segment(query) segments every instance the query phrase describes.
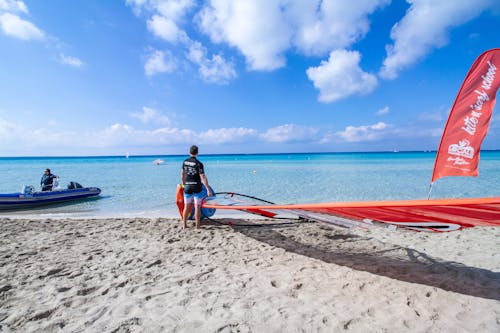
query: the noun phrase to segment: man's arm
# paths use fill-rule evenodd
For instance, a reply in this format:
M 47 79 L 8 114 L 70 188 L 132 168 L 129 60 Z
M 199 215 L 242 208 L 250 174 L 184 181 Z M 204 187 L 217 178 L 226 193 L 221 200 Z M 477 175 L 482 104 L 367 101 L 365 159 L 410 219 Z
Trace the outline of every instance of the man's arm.
M 184 175 L 184 170 L 185 169 L 181 168 L 181 185 L 184 185 L 184 180 L 185 182 Z
M 212 196 L 212 193 L 210 189 L 210 186 L 209 186 L 207 178 L 205 174 L 200 174 L 200 177 L 202 182 L 205 186 L 207 190 L 207 196 Z

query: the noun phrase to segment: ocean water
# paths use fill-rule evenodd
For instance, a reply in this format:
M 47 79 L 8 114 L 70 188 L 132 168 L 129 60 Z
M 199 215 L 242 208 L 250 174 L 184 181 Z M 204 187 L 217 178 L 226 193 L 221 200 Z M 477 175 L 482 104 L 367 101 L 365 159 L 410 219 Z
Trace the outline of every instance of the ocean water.
M 336 153 L 236 155 L 200 155 L 199 159 L 203 162 L 210 185 L 217 192 L 235 192 L 254 196 L 277 203 L 303 203 L 345 201 L 414 199 L 426 199 L 436 152 L 388 152 L 384 153 Z M 0 193 L 20 192 L 23 185 L 34 185 L 37 189 L 44 169 L 49 168 L 60 177 L 61 186 L 65 187 L 70 181 L 76 181 L 85 186 L 97 186 L 103 191 L 98 199 L 28 211 L 0 212 L 0 217 L 107 217 L 112 216 L 179 217 L 175 202 L 176 185 L 180 182 L 180 166 L 185 156 L 131 156 L 127 158 L 119 157 L 46 157 L 0 158 Z M 478 177 L 448 177 L 438 180 L 433 187 L 432 198 L 487 197 L 500 195 L 500 151 L 482 151 Z M 152 162 L 160 157 L 165 163 L 157 166 Z M 217 212 L 215 217 L 225 213 Z

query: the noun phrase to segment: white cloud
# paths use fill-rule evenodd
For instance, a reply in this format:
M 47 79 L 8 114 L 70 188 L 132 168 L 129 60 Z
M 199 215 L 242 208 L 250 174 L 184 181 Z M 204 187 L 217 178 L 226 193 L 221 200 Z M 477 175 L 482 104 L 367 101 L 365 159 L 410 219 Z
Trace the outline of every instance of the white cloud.
M 198 72 L 203 80 L 207 82 L 219 84 L 224 84 L 237 77 L 234 64 L 228 61 L 220 54 L 213 54 L 211 57 L 207 55 L 208 51 L 199 41 L 192 40 L 182 28 L 185 18 L 189 12 L 196 6 L 196 2 L 192 0 L 168 0 L 164 1 L 150 0 L 127 0 L 127 4 L 133 7 L 134 11 L 139 15 L 144 8 L 151 16 L 147 21 L 148 30 L 156 36 L 170 43 L 181 43 L 181 47 L 187 47 L 186 54 L 187 58 L 198 67 Z M 171 72 L 177 67 L 173 59 L 172 54 L 160 51 L 155 51 L 149 58 L 145 66 L 145 71 L 148 76 L 163 72 Z M 164 59 L 167 55 L 169 59 Z
M 144 8 L 148 2 L 148 0 L 127 0 L 125 1 L 127 5 L 131 6 L 134 13 L 139 16 L 141 14 L 143 6 Z
M 198 133 L 188 129 L 182 129 L 165 127 L 152 130 L 141 130 L 125 124 L 115 124 L 103 130 L 92 134 L 91 144 L 100 147 L 111 147 L 125 144 L 129 146 L 150 146 L 155 147 L 169 145 L 188 144 L 194 142 L 199 142 L 205 144 L 218 144 L 232 142 L 240 142 L 252 139 L 256 136 L 256 130 L 244 128 L 228 128 L 212 129 Z
M 448 43 L 448 32 L 451 28 L 463 24 L 479 15 L 483 11 L 491 7 L 495 4 L 495 0 L 479 0 L 475 1 L 465 0 L 445 1 L 423 0 L 407 0 L 411 5 L 403 19 L 392 27 L 391 36 L 395 44 L 387 46 L 387 56 L 380 71 L 380 76 L 387 79 L 395 79 L 400 71 L 407 68 L 417 62 L 424 57 L 434 49 L 444 46 Z
M 337 132 L 336 135 L 345 141 L 350 142 L 373 141 L 381 138 L 391 126 L 383 122 L 379 122 L 373 125 L 357 126 L 359 127 L 351 126 L 347 126 L 344 131 Z
M 339 1 L 334 0 L 314 1 L 307 0 L 305 1 L 293 1 L 286 3 L 286 15 L 295 31 L 293 43 L 300 51 L 306 54 L 319 55 L 325 55 L 333 49 L 347 48 L 357 41 L 363 38 L 369 30 L 370 26 L 368 15 L 372 13 L 377 9 L 389 4 L 391 0 L 373 0 Z
M 378 116 L 380 116 L 388 114 L 390 111 L 390 110 L 389 106 L 386 106 L 382 108 L 377 111 L 376 114 Z
M 320 66 L 307 69 L 307 74 L 310 80 L 313 81 L 314 85 L 320 92 L 318 99 L 322 102 L 329 103 L 353 95 L 364 95 L 373 91 L 377 85 L 377 78 L 372 74 L 365 72 L 359 67 L 360 55 L 358 51 L 335 50 L 330 53 L 329 60 L 321 62 Z
M 252 140 L 257 137 L 257 132 L 255 129 L 245 128 L 222 128 L 218 129 L 212 129 L 202 132 L 198 136 L 198 141 L 207 144 L 213 144 L 242 142 L 245 141 Z
M 286 142 L 297 142 L 315 140 L 318 130 L 310 127 L 306 127 L 293 124 L 287 124 L 268 129 L 267 131 L 260 135 L 261 139 L 267 142 L 281 143 Z
M 141 112 L 132 113 L 131 116 L 140 120 L 141 122 L 146 124 L 151 122 L 157 124 L 168 126 L 171 122 L 169 118 L 156 110 L 148 107 L 143 107 Z
M 165 17 L 169 18 L 176 22 L 181 22 L 185 16 L 192 8 L 196 6 L 196 0 L 160 0 L 162 1 L 154 0 L 150 0 L 149 2 L 152 7 L 159 13 Z
M 236 71 L 232 62 L 228 62 L 220 55 L 212 55 L 211 59 L 206 56 L 207 50 L 198 42 L 193 42 L 191 45 L 187 56 L 189 60 L 198 65 L 199 73 L 203 80 L 213 83 L 224 84 L 237 77 Z
M 147 26 L 150 32 L 156 36 L 166 41 L 173 43 L 180 41 L 186 43 L 189 39 L 185 31 L 180 27 L 186 15 L 196 4 L 194 0 L 165 0 L 161 1 L 155 0 L 127 0 L 126 3 L 131 6 L 136 14 L 140 15 L 143 9 L 154 14 L 147 20 Z
M 144 67 L 144 69 L 147 76 L 152 76 L 156 74 L 168 72 L 167 73 L 173 72 L 177 68 L 176 62 L 173 56 L 170 52 L 166 51 L 155 50 L 149 55 Z
M 290 47 L 290 42 L 293 32 L 282 12 L 282 1 L 254 0 L 248 1 L 215 0 L 209 2 L 198 15 L 200 27 L 215 43 L 226 43 L 240 50 L 245 57 L 249 68 L 255 70 L 272 70 L 285 66 L 284 52 Z
M 82 67 L 84 64 L 80 59 L 75 57 L 69 56 L 67 56 L 61 53 L 59 56 L 59 61 L 63 64 L 65 64 L 74 67 Z
M 44 39 L 44 33 L 32 23 L 19 17 L 20 16 L 7 12 L 0 15 L 0 28 L 6 35 L 24 40 L 40 40 Z
M 182 30 L 178 26 L 173 20 L 160 15 L 153 15 L 153 17 L 147 21 L 147 26 L 150 31 L 155 35 L 169 42 L 174 43 L 178 41 L 183 41 L 187 39 L 187 34 Z
M 28 14 L 28 9 L 24 2 L 23 1 L 9 0 L 0 0 L 0 11 L 4 11 L 16 13 L 23 13 Z
M 238 49 L 245 56 L 248 66 L 252 70 L 273 70 L 286 65 L 285 52 L 293 47 L 307 55 L 323 55 L 333 49 L 348 47 L 366 35 L 369 30 L 368 15 L 377 9 L 389 3 L 391 0 L 361 0 L 352 2 L 328 0 L 297 0 L 293 1 L 285 0 L 272 1 L 264 0 L 243 1 L 223 0 L 212 0 L 207 3 L 199 14 L 198 19 L 200 27 L 215 43 L 226 43 Z

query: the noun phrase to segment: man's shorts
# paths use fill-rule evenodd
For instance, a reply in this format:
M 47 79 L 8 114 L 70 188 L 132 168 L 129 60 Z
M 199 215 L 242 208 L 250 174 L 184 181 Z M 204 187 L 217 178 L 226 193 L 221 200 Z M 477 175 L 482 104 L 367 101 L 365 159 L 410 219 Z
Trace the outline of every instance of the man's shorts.
M 196 193 L 188 194 L 184 192 L 184 203 L 187 204 L 193 204 L 197 206 L 201 206 L 203 198 L 204 198 L 202 192 Z

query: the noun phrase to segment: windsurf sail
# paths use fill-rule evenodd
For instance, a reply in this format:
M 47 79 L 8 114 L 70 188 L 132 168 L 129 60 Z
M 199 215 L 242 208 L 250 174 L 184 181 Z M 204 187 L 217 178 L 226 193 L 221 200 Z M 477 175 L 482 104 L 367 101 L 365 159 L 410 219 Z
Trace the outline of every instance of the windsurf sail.
M 449 176 L 477 176 L 480 151 L 480 147 L 488 130 L 493 108 L 495 104 L 496 94 L 500 84 L 500 74 L 497 70 L 500 66 L 500 49 L 496 48 L 485 52 L 478 57 L 471 67 L 461 87 L 450 112 L 437 153 L 435 164 L 432 176 L 431 183 L 442 177 Z

